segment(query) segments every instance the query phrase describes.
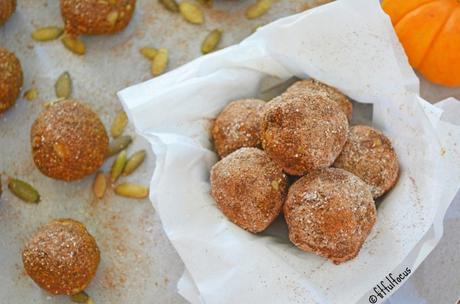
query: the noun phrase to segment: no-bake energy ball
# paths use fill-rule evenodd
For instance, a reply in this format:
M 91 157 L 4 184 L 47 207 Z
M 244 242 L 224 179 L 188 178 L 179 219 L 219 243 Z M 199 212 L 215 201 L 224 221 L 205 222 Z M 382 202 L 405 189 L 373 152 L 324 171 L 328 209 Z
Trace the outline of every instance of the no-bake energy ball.
M 348 140 L 339 156 L 335 161 L 334 166 L 351 172 L 362 179 L 365 182 L 371 186 L 371 191 L 374 198 L 380 197 L 395 185 L 399 176 L 399 165 L 397 156 L 389 139 L 381 132 L 373 128 L 362 125 L 350 127 Z
M 348 127 L 348 121 L 346 116 L 339 108 L 335 102 L 320 95 L 304 95 L 284 94 L 268 102 L 262 123 L 261 132 L 262 146 L 269 156 L 283 168 L 286 173 L 293 175 L 303 175 L 308 172 L 319 169 L 329 167 L 340 153 L 347 139 Z
M 94 277 L 100 260 L 100 253 L 98 247 L 94 238 L 89 234 L 84 225 L 79 222 L 69 219 L 54 220 L 38 229 L 32 238 L 26 245 L 23 251 L 22 256 L 24 268 L 26 272 L 40 287 L 53 294 L 59 294 L 72 295 L 84 290 Z
M 0 0 L 0 25 L 4 24 L 11 16 L 14 12 L 16 8 L 16 0 Z
M 242 228 L 254 233 L 260 232 L 266 229 L 279 214 L 282 208 L 287 190 L 288 185 L 286 176 L 278 165 L 272 161 L 264 151 L 254 148 L 242 148 L 227 156 L 214 165 L 211 171 L 211 193 L 216 201 L 218 206 L 227 217 L 231 221 Z
M 351 173 L 341 169 L 330 168 L 311 173 L 301 178 L 291 186 L 284 208 L 284 213 L 289 229 L 289 239 L 299 248 L 308 252 L 312 252 L 327 258 L 338 264 L 354 258 L 358 253 L 376 221 L 376 208 L 368 185 Z
M 284 94 L 301 95 L 313 95 L 318 94 L 335 102 L 336 102 L 340 109 L 344 112 L 350 122 L 352 115 L 352 104 L 347 97 L 336 89 L 313 79 L 309 79 L 307 80 L 302 80 L 296 82 L 288 88 Z
M 234 101 L 227 105 L 223 111 L 219 114 L 214 122 L 212 129 L 212 135 L 215 147 L 219 155 L 223 157 L 243 147 L 261 147 L 260 134 L 260 127 L 266 102 L 256 99 L 244 99 Z
M 97 115 L 88 106 L 73 100 L 64 100 L 49 107 L 39 114 L 32 126 L 31 133 L 32 154 L 35 164 L 42 173 L 52 178 L 67 181 L 71 181 L 80 179 L 95 172 L 103 164 L 108 148 L 108 137 L 104 126 Z
M 23 74 L 20 62 L 16 56 L 11 52 L 5 49 L 0 47 L 0 113 L 4 112 L 12 106 L 16 101 L 20 93 L 21 88 L 23 84 Z
M 81 34 L 97 35 L 100 34 L 109 34 L 121 31 L 128 25 L 132 17 L 135 8 L 136 0 L 60 0 L 61 11 L 65 24 L 65 31 L 71 35 L 77 36 Z

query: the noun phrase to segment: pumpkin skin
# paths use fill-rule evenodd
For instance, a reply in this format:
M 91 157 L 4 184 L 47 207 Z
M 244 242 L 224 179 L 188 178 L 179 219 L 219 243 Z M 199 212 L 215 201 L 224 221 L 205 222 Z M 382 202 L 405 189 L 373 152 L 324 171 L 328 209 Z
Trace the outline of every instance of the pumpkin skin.
M 417 70 L 427 79 L 435 83 L 447 86 L 460 86 L 460 0 L 383 0 L 382 5 L 383 9 L 390 17 L 400 41 L 404 48 L 409 59 L 410 64 Z

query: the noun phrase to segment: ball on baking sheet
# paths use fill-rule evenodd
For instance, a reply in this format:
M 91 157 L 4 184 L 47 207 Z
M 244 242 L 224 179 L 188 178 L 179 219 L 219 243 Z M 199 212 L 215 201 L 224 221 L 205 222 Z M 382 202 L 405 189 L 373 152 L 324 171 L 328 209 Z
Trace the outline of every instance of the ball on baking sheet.
M 356 176 L 342 169 L 330 168 L 311 173 L 301 178 L 290 187 L 284 208 L 284 214 L 288 227 L 290 240 L 299 248 L 308 252 L 312 252 L 327 258 L 338 264 L 354 258 L 358 253 L 376 221 L 376 210 L 373 198 L 368 185 Z
M 16 0 L 0 0 L 0 25 L 4 24 L 11 16 L 14 12 L 16 9 Z
M 381 132 L 371 127 L 362 125 L 358 125 L 350 128 L 348 139 L 341 153 L 334 163 L 335 167 L 344 169 L 354 174 L 371 186 L 371 191 L 374 198 L 380 197 L 395 185 L 399 176 L 399 167 L 398 158 L 389 139 Z
M 339 108 L 335 102 L 318 94 L 283 94 L 270 101 L 267 105 L 262 122 L 261 133 L 262 146 L 269 156 L 283 168 L 286 173 L 293 175 L 303 175 L 311 171 L 329 167 L 340 153 L 347 139 L 348 125 L 347 117 Z
M 244 229 L 250 232 L 257 233 L 266 229 L 280 213 L 287 191 L 288 184 L 286 176 L 278 165 L 270 159 L 264 151 L 254 148 L 241 148 L 222 159 L 212 167 L 211 174 L 211 193 L 219 207 L 229 220 Z
M 23 74 L 21 65 L 19 59 L 11 52 L 6 49 L 0 47 L 0 113 L 4 112 L 12 106 L 16 101 L 20 93 L 21 88 L 23 84 Z
M 227 105 L 222 112 L 218 115 L 213 124 L 212 131 L 212 135 L 215 147 L 219 155 L 223 157 L 243 147 L 261 147 L 260 134 L 260 127 L 266 102 L 258 99 L 244 99 L 234 101 Z
M 75 36 L 82 34 L 96 35 L 101 34 L 109 34 L 118 32 L 127 27 L 132 17 L 136 4 L 136 0 L 60 0 L 61 13 L 64 20 L 66 32 Z
M 33 236 L 27 243 L 22 253 L 22 258 L 25 271 L 41 288 L 53 294 L 57 294 L 72 295 L 84 290 L 94 277 L 100 260 L 100 253 L 95 240 L 92 235 L 88 232 L 83 224 L 71 219 L 60 219 L 52 221 L 38 229 Z
M 298 81 L 293 84 L 288 88 L 284 94 L 288 94 L 299 95 L 299 94 L 312 95 L 318 94 L 335 102 L 336 102 L 340 109 L 344 112 L 350 122 L 352 116 L 352 112 L 353 106 L 349 99 L 343 94 L 333 87 L 327 85 L 313 79 L 309 79 L 305 80 Z
M 67 181 L 71 181 L 80 179 L 95 172 L 104 162 L 108 148 L 108 137 L 104 126 L 97 115 L 87 106 L 74 100 L 66 100 L 56 103 L 50 106 L 39 114 L 32 126 L 31 133 L 32 156 L 37 168 L 44 174 L 52 178 Z

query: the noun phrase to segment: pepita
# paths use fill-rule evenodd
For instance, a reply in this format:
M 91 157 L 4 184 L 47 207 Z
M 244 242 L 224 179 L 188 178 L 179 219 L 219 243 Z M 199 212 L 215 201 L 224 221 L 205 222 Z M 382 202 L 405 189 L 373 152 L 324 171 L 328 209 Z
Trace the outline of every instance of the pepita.
M 8 187 L 11 192 L 16 196 L 22 200 L 29 203 L 38 203 L 40 200 L 40 196 L 38 192 L 34 187 L 27 183 L 21 180 L 17 179 L 10 178 L 8 181 Z
M 161 48 L 156 55 L 151 64 L 151 72 L 153 76 L 157 76 L 161 74 L 165 71 L 168 64 L 169 57 L 168 50 L 163 48 Z
M 159 51 L 155 48 L 149 47 L 144 47 L 139 50 L 142 55 L 146 58 L 150 60 L 153 60 L 157 54 L 158 52 Z
M 90 299 L 89 295 L 86 292 L 82 291 L 74 295 L 70 296 L 71 300 L 76 303 L 84 303 L 88 304 Z
M 201 47 L 201 50 L 203 54 L 207 54 L 215 50 L 221 39 L 222 33 L 223 32 L 219 29 L 215 29 L 208 34 L 204 40 Z
M 45 108 L 47 108 L 56 104 L 57 103 L 62 101 L 66 99 L 64 98 L 57 98 L 57 99 L 44 102 L 42 106 Z
M 115 25 L 117 21 L 119 16 L 119 12 L 117 11 L 112 11 L 107 15 L 106 19 L 109 23 L 111 26 L 115 26 Z
M 111 168 L 111 181 L 112 183 L 116 182 L 116 181 L 123 171 L 125 167 L 127 160 L 127 155 L 126 150 L 124 150 L 120 152 L 113 164 Z
M 256 3 L 248 7 L 245 14 L 248 19 L 254 19 L 259 17 L 265 14 L 270 8 L 273 2 L 273 0 L 257 0 Z
M 75 39 L 69 36 L 64 35 L 61 39 L 62 42 L 67 49 L 74 53 L 78 55 L 82 55 L 85 54 L 86 50 L 85 44 L 80 39 L 76 38 Z
M 133 154 L 128 160 L 124 168 L 123 175 L 127 176 L 134 172 L 143 162 L 145 158 L 146 152 L 145 150 L 140 150 Z
M 66 99 L 70 97 L 72 88 L 72 83 L 71 79 L 70 74 L 66 71 L 59 76 L 55 84 L 55 93 L 58 98 L 64 98 Z
M 32 88 L 28 90 L 24 93 L 24 98 L 29 101 L 32 101 L 38 98 L 38 89 L 34 88 Z
M 128 122 L 128 118 L 125 112 L 123 111 L 119 111 L 121 112 L 118 112 L 113 122 L 112 123 L 111 130 L 111 134 L 113 138 L 116 138 L 120 136 L 123 132 Z
M 93 193 L 94 194 L 96 198 L 101 199 L 104 197 L 107 187 L 107 179 L 106 175 L 102 172 L 98 172 L 96 175 L 92 185 Z
M 46 41 L 54 40 L 58 38 L 62 35 L 63 31 L 63 29 L 55 26 L 48 26 L 50 27 L 46 27 L 40 28 L 34 31 L 31 36 L 34 40 L 43 42 Z
M 118 153 L 126 148 L 132 141 L 132 137 L 128 135 L 124 135 L 117 138 L 110 142 L 108 148 L 107 157 L 110 157 Z
M 204 17 L 203 13 L 200 8 L 196 5 L 192 3 L 188 2 L 181 2 L 179 5 L 179 9 L 182 16 L 189 22 L 193 24 L 202 24 L 204 21 Z
M 175 0 L 159 0 L 162 5 L 167 9 L 172 12 L 178 12 L 179 10 L 179 6 Z
M 130 183 L 124 183 L 117 185 L 114 189 L 115 193 L 118 195 L 130 198 L 140 199 L 145 198 L 147 197 L 149 193 L 149 189 L 146 187 L 142 185 Z

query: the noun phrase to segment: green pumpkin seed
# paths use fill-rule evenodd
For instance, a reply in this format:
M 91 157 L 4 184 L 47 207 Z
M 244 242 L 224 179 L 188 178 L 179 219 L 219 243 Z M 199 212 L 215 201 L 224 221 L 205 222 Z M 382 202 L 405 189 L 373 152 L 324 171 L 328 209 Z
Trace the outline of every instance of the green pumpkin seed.
M 123 111 L 119 111 L 121 112 L 118 112 L 112 124 L 111 129 L 111 134 L 113 138 L 117 138 L 118 137 L 122 134 L 128 122 L 128 118 L 125 112 Z
M 17 179 L 10 178 L 8 181 L 8 187 L 11 192 L 16 196 L 22 200 L 29 203 L 38 203 L 40 200 L 40 196 L 38 192 L 34 187 L 27 183 L 21 180 Z
M 88 304 L 90 299 L 89 295 L 86 292 L 82 291 L 81 292 L 74 295 L 70 296 L 71 300 L 76 303 L 84 303 Z
M 128 135 L 124 135 L 117 138 L 110 142 L 108 149 L 107 156 L 108 157 L 110 157 L 118 153 L 126 148 L 132 141 L 132 137 Z
M 70 75 L 67 71 L 60 75 L 55 84 L 55 93 L 58 98 L 64 98 L 66 99 L 70 97 L 72 89 L 72 83 Z
M 82 55 L 85 54 L 86 50 L 85 44 L 80 39 L 76 38 L 75 39 L 69 36 L 64 35 L 61 39 L 61 41 L 66 48 L 72 52 L 78 55 Z
M 34 40 L 43 42 L 46 41 L 54 40 L 58 38 L 62 35 L 63 31 L 63 29 L 55 26 L 51 26 L 47 27 L 39 28 L 32 33 L 32 37 Z
M 127 160 L 127 155 L 126 150 L 124 150 L 120 152 L 113 164 L 111 168 L 111 179 L 112 183 L 116 182 L 116 181 L 119 177 L 123 171 L 125 167 Z
M 203 54 L 207 54 L 215 50 L 221 39 L 222 33 L 223 32 L 219 29 L 215 29 L 208 34 L 204 40 L 201 47 L 201 50 Z
M 142 55 L 146 58 L 150 60 L 153 60 L 156 56 L 158 52 L 159 51 L 155 48 L 148 47 L 144 47 L 139 50 Z
M 129 175 L 135 171 L 143 162 L 145 158 L 146 152 L 145 150 L 140 150 L 133 154 L 128 160 L 124 169 L 123 174 L 124 175 L 126 176 Z
M 258 1 L 254 4 L 248 7 L 245 14 L 248 19 L 254 19 L 259 17 L 265 14 L 270 8 L 273 2 L 273 0 L 256 0 Z
M 162 5 L 167 9 L 172 12 L 178 12 L 179 10 L 179 6 L 175 0 L 159 0 Z
M 97 199 L 102 199 L 105 194 L 107 187 L 107 179 L 106 175 L 102 172 L 98 172 L 96 175 L 92 185 L 93 193 Z
M 151 67 L 151 72 L 153 76 L 157 76 L 161 74 L 165 71 L 168 64 L 169 57 L 168 50 L 163 48 L 159 49 L 157 54 L 152 62 Z
M 179 5 L 179 9 L 182 16 L 189 22 L 193 24 L 202 24 L 204 21 L 204 17 L 203 13 L 200 8 L 196 5 L 192 3 L 188 2 L 181 2 Z
M 130 198 L 140 199 L 145 198 L 147 197 L 149 193 L 149 189 L 146 187 L 142 185 L 129 183 L 118 184 L 114 189 L 115 193 L 118 195 Z
M 106 19 L 112 27 L 115 26 L 115 25 L 117 21 L 119 16 L 119 12 L 117 11 L 112 11 L 107 15 Z
M 38 98 L 38 89 L 36 88 L 32 88 L 28 90 L 24 93 L 24 98 L 29 101 L 32 101 Z

